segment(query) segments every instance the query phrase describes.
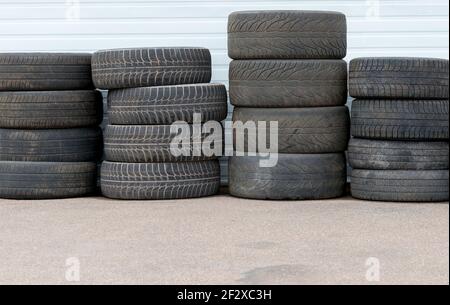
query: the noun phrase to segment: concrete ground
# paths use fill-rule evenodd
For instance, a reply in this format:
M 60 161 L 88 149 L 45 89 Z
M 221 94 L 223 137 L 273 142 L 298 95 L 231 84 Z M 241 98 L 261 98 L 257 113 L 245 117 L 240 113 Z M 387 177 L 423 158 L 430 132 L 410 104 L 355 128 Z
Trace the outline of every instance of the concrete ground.
M 285 202 L 270 202 L 243 200 L 223 195 L 215 197 L 192 200 L 149 202 L 128 202 L 114 201 L 103 198 L 92 198 L 46 201 L 18 201 L 0 200 L 0 284 L 70 284 L 80 276 L 80 284 L 373 284 L 449 284 L 449 204 L 401 204 L 358 201 L 350 198 L 325 201 Z

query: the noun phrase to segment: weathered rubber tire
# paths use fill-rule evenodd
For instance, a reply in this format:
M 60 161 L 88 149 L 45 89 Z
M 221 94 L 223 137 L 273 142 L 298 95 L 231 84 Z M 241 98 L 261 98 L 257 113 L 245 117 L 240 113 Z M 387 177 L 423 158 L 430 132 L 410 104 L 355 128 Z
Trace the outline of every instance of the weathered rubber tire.
M 416 99 L 449 99 L 449 61 L 442 59 L 418 58 L 361 58 L 350 61 L 350 79 L 349 83 L 350 95 L 356 98 Z
M 100 128 L 81 128 L 79 129 L 61 129 L 53 130 L 54 129 L 33 130 L 0 129 L 0 160 L 5 161 L 36 162 L 82 162 L 95 161 L 99 160 L 102 154 L 102 133 Z
M 219 156 L 205 156 L 202 150 L 199 156 L 193 156 L 193 143 L 199 143 L 192 135 L 193 126 L 189 124 L 190 134 L 182 137 L 185 141 L 189 141 L 190 145 L 190 156 L 174 156 L 171 151 L 170 147 L 173 140 L 178 134 L 171 134 L 171 125 L 107 125 L 105 132 L 105 158 L 109 161 L 133 163 L 155 163 L 166 162 L 189 161 L 200 161 L 216 159 Z M 218 135 L 210 135 L 215 139 L 221 143 L 221 147 L 224 147 L 222 134 Z M 204 139 L 209 135 L 202 135 L 202 144 Z
M 69 128 L 86 127 L 99 125 L 103 117 L 103 106 L 101 93 L 97 91 L 62 91 L 18 92 L 0 92 L 0 128 L 35 129 Z
M 104 89 L 115 89 L 171 85 L 201 83 L 209 83 L 211 79 L 211 55 L 208 49 L 200 48 L 140 48 L 138 49 L 128 49 L 106 50 L 95 52 L 92 59 L 92 70 L 94 82 L 97 88 Z
M 449 101 L 447 100 L 386 100 L 354 100 L 352 106 L 352 136 L 360 138 L 398 140 L 435 140 L 440 141 L 449 139 Z
M 303 11 L 245 11 L 232 13 L 229 17 L 228 30 L 228 41 L 229 57 L 236 59 L 340 59 L 346 57 L 347 47 L 347 30 L 346 17 L 343 13 L 331 12 Z
M 95 163 L 70 163 L 48 162 L 18 162 L 0 161 L 0 198 L 17 199 L 57 199 L 84 196 L 95 193 L 97 188 L 96 184 L 97 166 Z
M 175 199 L 194 198 L 214 195 L 218 193 L 220 186 L 220 169 L 218 161 L 191 162 L 163 163 L 113 163 L 107 161 L 103 163 L 101 173 L 101 186 L 103 195 L 109 198 L 132 200 L 152 200 Z
M 360 139 L 352 138 L 349 143 L 348 156 L 350 164 L 353 168 L 358 169 L 389 170 L 444 170 L 449 168 L 449 142 L 413 142 L 409 141 L 405 142 L 397 141 L 383 141 Z
M 306 107 L 339 106 L 345 105 L 348 97 L 347 86 L 347 63 L 342 60 L 235 60 L 230 63 L 230 99 L 232 104 L 236 106 L 247 107 Z
M 299 108 L 234 108 L 233 121 L 236 122 L 240 121 L 244 123 L 249 122 L 266 122 L 266 135 L 271 121 L 278 121 L 278 151 L 272 149 L 268 152 L 277 153 L 297 153 L 301 154 L 316 153 L 334 153 L 346 151 L 349 138 L 350 119 L 349 112 L 347 107 L 343 106 L 339 107 Z M 237 146 L 237 133 L 235 129 L 234 136 L 234 146 L 235 150 L 247 152 L 261 152 L 258 148 L 257 138 L 254 132 L 248 132 L 248 136 L 245 137 L 243 149 Z M 266 147 L 270 147 L 269 136 L 266 136 Z M 256 150 L 250 146 L 256 145 Z M 261 136 L 256 132 L 257 136 Z
M 258 156 L 234 157 L 230 158 L 230 179 L 229 186 L 230 194 L 237 197 L 256 199 L 264 199 L 281 200 L 288 199 L 295 200 L 324 199 L 340 197 L 345 194 L 346 180 L 346 163 L 345 156 L 342 152 L 341 154 L 311 154 L 307 155 L 295 154 L 279 154 L 278 164 L 274 167 L 260 167 L 259 160 L 264 159 Z
M 449 200 L 449 170 L 415 171 L 401 171 L 397 170 L 393 171 L 377 170 L 353 170 L 351 179 L 352 183 L 352 193 L 353 197 L 366 200 L 404 202 L 441 202 Z
M 62 90 L 75 90 L 92 89 L 94 88 L 91 75 L 91 54 L 63 53 L 4 53 L 0 55 L 0 91 L 39 91 Z
M 219 84 L 196 84 L 192 85 L 181 85 L 157 87 L 150 87 L 133 89 L 113 90 L 108 93 L 109 113 L 110 124 L 119 125 L 169 125 L 177 121 L 192 123 L 194 114 L 201 114 L 202 122 L 213 121 L 223 121 L 227 116 L 227 95 L 226 86 Z

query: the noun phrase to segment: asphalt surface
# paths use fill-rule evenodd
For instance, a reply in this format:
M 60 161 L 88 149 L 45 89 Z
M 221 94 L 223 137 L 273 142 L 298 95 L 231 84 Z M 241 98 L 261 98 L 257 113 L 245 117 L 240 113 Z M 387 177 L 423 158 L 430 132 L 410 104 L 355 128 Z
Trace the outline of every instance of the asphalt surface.
M 0 284 L 444 284 L 449 285 L 449 204 L 405 204 L 358 201 L 350 198 L 324 201 L 280 202 L 242 200 L 223 195 L 215 197 L 192 200 L 145 202 L 114 201 L 103 198 L 87 198 L 49 201 L 20 201 L 0 200 Z

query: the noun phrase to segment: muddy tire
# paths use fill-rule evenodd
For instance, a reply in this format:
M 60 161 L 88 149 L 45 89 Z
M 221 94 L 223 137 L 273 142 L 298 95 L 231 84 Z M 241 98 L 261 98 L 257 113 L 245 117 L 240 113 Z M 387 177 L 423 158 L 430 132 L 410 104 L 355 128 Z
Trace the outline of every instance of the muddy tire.
M 260 160 L 265 158 L 248 156 L 244 157 L 232 157 L 230 160 L 230 181 L 229 186 L 231 195 L 244 198 L 282 200 L 286 199 L 295 200 L 306 200 L 336 198 L 344 195 L 346 183 L 346 164 L 345 155 L 343 154 L 316 154 L 312 155 L 286 154 L 278 154 L 278 164 L 274 167 L 260 167 Z
M 229 57 L 236 59 L 341 59 L 346 56 L 347 48 L 347 27 L 345 14 L 332 12 L 296 11 L 245 11 L 232 13 L 229 17 L 228 28 L 228 41 Z
M 96 184 L 97 166 L 95 163 L 73 163 L 43 162 L 16 162 L 0 161 L 0 198 L 17 199 L 56 199 L 84 196 L 94 194 L 97 188 Z
M 201 114 L 202 122 L 213 121 L 223 121 L 227 116 L 227 92 L 224 85 L 216 84 L 197 84 L 193 85 L 183 85 L 115 90 L 110 91 L 108 95 L 109 111 L 110 124 L 121 125 L 169 125 L 177 121 L 192 123 L 194 114 Z
M 449 200 L 449 170 L 413 171 L 403 171 L 397 170 L 393 171 L 383 170 L 353 170 L 351 177 L 353 197 L 365 200 L 383 201 L 406 202 L 443 202 Z
M 211 55 L 208 49 L 201 48 L 144 48 L 142 49 L 123 49 L 99 51 L 94 54 L 92 60 L 92 70 L 94 82 L 97 88 L 104 89 L 114 89 L 144 87 L 200 83 L 209 83 L 211 79 Z
M 132 200 L 152 200 L 175 199 L 194 198 L 214 195 L 218 193 L 220 186 L 220 167 L 218 161 L 208 161 L 204 162 L 153 163 L 138 164 L 136 163 L 120 163 L 104 162 L 102 166 L 101 175 L 101 186 L 103 195 L 109 198 Z

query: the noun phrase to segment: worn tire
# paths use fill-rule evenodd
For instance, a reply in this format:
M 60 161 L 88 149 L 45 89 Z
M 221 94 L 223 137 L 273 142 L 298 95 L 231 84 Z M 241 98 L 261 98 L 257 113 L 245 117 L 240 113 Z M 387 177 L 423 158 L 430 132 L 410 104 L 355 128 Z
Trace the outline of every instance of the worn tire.
M 348 95 L 347 90 L 347 63 L 342 60 L 235 60 L 230 63 L 230 100 L 233 105 L 243 107 L 310 107 L 333 106 L 341 106 L 346 104 Z
M 320 199 L 335 198 L 344 195 L 346 184 L 346 163 L 345 156 L 342 152 L 341 154 L 278 154 L 278 164 L 274 167 L 261 167 L 259 162 L 262 158 L 258 156 L 232 157 L 230 160 L 230 180 L 229 184 L 230 194 L 237 197 L 256 199 L 264 199 L 281 200 L 286 199 L 297 200 Z
M 449 139 L 449 100 L 443 100 L 354 100 L 352 106 L 352 136 L 360 138 L 396 140 L 435 140 L 440 141 Z
M 352 183 L 352 193 L 353 197 L 366 200 L 383 201 L 408 202 L 441 202 L 449 200 L 449 170 L 415 171 L 403 171 L 397 170 L 393 171 L 383 170 L 353 170 L 351 179 Z
M 245 11 L 232 13 L 229 17 L 228 28 L 228 41 L 229 57 L 236 59 L 341 59 L 345 57 L 347 52 L 347 30 L 346 17 L 343 13 L 331 12 L 303 11 Z
M 200 114 L 202 122 L 213 121 L 223 121 L 227 116 L 227 92 L 224 85 L 216 84 L 197 84 L 193 85 L 182 85 L 116 90 L 110 91 L 108 95 L 109 111 L 110 124 L 121 125 L 169 125 L 177 121 L 192 123 L 194 114 Z
M 34 130 L 0 129 L 0 160 L 5 161 L 44 162 L 78 162 L 97 161 L 101 157 L 102 147 L 102 133 L 100 128 L 79 128 L 81 129 Z
M 265 133 L 268 134 L 269 122 L 274 121 L 278 121 L 278 151 L 271 149 L 267 151 L 274 153 L 297 153 L 301 154 L 316 153 L 331 153 L 344 152 L 347 148 L 349 137 L 350 118 L 348 108 L 343 107 L 303 108 L 275 108 L 271 109 L 259 108 L 234 108 L 233 121 L 236 122 L 240 121 L 244 124 L 248 122 L 266 122 L 266 126 Z M 247 152 L 259 152 L 257 140 L 260 136 L 257 132 L 248 132 L 248 136 L 244 138 L 244 148 L 238 146 L 237 132 L 235 129 L 234 134 L 234 146 L 235 150 Z M 269 147 L 269 135 L 266 138 L 266 147 Z M 251 147 L 256 145 L 256 149 Z
M 206 161 L 202 162 L 153 163 L 120 163 L 104 162 L 102 166 L 101 175 L 101 186 L 103 195 L 109 198 L 132 200 L 152 200 L 175 199 L 194 198 L 214 195 L 218 193 L 220 186 L 220 169 L 218 161 Z
M 181 84 L 208 83 L 211 79 L 211 55 L 208 49 L 200 48 L 142 48 L 140 49 L 123 49 L 99 51 L 94 54 L 92 60 L 92 70 L 94 82 L 97 88 L 104 89 L 115 89 L 173 85 Z
M 48 162 L 18 162 L 0 161 L 0 198 L 17 199 L 57 199 L 83 196 L 95 193 L 97 188 L 96 184 L 97 166 L 95 163 L 70 163 Z
M 181 136 L 181 138 L 191 144 L 189 151 L 190 156 L 174 156 L 171 151 L 171 144 L 177 133 L 171 133 L 171 125 L 107 125 L 105 132 L 105 158 L 109 161 L 133 163 L 154 163 L 165 162 L 188 161 L 201 161 L 215 159 L 219 156 L 214 155 L 210 156 L 205 156 L 202 150 L 199 156 L 193 156 L 193 146 L 200 142 L 193 137 L 193 126 L 189 125 L 191 135 Z M 220 142 L 223 151 L 223 139 L 222 134 L 211 137 Z M 209 135 L 203 135 L 201 140 L 203 141 Z
M 57 91 L 25 92 L 0 92 L 0 128 L 33 129 L 75 128 L 80 127 L 96 126 L 101 123 L 103 115 L 103 106 L 101 93 L 97 91 L 81 91 Z
M 77 90 L 90 89 L 94 88 L 91 73 L 91 54 L 63 53 L 5 53 L 0 55 L 0 91 L 39 91 L 62 90 Z
M 442 59 L 418 58 L 359 58 L 351 61 L 350 66 L 350 79 L 349 83 L 350 95 L 356 98 L 407 99 L 449 99 L 449 61 Z
M 352 138 L 349 143 L 348 156 L 350 164 L 353 168 L 358 169 L 389 170 L 444 170 L 449 168 L 449 142 L 421 142 L 383 141 L 360 139 Z

